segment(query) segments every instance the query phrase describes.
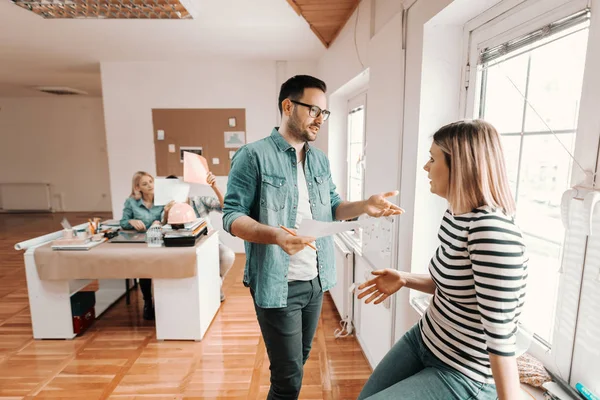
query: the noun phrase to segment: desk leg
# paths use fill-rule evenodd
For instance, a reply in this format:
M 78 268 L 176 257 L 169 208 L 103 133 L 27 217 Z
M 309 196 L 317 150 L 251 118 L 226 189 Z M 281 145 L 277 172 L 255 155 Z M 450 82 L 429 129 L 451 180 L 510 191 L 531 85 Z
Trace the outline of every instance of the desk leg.
M 156 334 L 158 340 L 202 340 L 220 306 L 220 288 L 219 265 L 218 236 L 215 232 L 207 241 L 197 248 L 196 276 L 182 279 L 153 279 L 156 322 Z
M 96 318 L 97 318 L 122 297 L 128 291 L 123 286 L 123 279 L 99 279 L 99 288 L 96 294 L 96 304 L 95 308 Z
M 26 251 L 24 256 L 30 309 L 34 339 L 70 339 L 74 338 L 72 315 L 71 310 L 69 281 L 43 281 L 39 279 L 34 257 L 35 248 L 31 248 Z

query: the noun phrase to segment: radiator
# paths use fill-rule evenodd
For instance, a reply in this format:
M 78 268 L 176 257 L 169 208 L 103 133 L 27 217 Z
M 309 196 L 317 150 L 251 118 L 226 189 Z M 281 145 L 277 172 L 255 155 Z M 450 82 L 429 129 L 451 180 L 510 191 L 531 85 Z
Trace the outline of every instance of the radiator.
M 353 316 L 353 306 L 352 301 L 353 297 L 350 288 L 354 280 L 354 258 L 353 254 L 337 236 L 334 236 L 336 269 L 337 277 L 337 284 L 329 291 L 342 320 L 346 319 L 352 322 Z
M 51 191 L 51 186 L 47 183 L 0 183 L 0 208 L 4 211 L 45 211 L 52 212 Z

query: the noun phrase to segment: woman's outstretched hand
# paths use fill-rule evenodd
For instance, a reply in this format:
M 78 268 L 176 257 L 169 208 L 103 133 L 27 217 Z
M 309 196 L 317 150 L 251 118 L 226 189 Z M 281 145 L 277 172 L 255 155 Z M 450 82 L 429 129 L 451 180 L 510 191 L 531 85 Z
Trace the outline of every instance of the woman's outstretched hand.
M 369 296 L 364 302 L 368 304 L 374 301 L 374 304 L 379 304 L 384 301 L 390 296 L 407 284 L 406 279 L 402 277 L 399 271 L 391 269 L 384 269 L 382 270 L 377 270 L 372 272 L 376 277 L 360 285 L 358 289 L 363 291 L 358 295 L 358 299 L 362 299 Z

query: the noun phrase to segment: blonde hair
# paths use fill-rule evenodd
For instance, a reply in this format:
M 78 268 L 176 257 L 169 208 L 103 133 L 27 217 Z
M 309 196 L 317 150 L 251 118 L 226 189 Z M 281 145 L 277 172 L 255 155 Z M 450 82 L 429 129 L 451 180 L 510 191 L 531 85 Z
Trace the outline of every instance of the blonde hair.
M 139 187 L 140 182 L 142 178 L 146 176 L 151 178 L 152 182 L 154 180 L 153 176 L 146 172 L 142 171 L 138 171 L 133 175 L 132 182 L 132 190 L 130 196 L 136 200 L 138 200 L 142 198 L 142 193 L 138 190 L 135 188 Z
M 436 132 L 433 137 L 434 142 L 443 152 L 450 171 L 448 194 L 448 201 L 453 212 L 467 212 L 482 206 L 489 206 L 493 208 L 500 209 L 508 216 L 515 216 L 515 203 L 510 188 L 506 172 L 504 156 L 499 134 L 491 124 L 482 120 L 464 120 L 445 125 Z

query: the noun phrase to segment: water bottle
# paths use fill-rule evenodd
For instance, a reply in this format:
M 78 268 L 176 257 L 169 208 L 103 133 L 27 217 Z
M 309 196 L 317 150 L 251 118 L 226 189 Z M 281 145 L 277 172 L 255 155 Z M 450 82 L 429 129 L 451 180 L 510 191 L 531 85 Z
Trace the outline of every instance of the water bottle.
M 148 229 L 146 236 L 146 240 L 148 247 L 161 247 L 163 243 L 162 236 L 162 231 L 160 226 L 154 225 Z

